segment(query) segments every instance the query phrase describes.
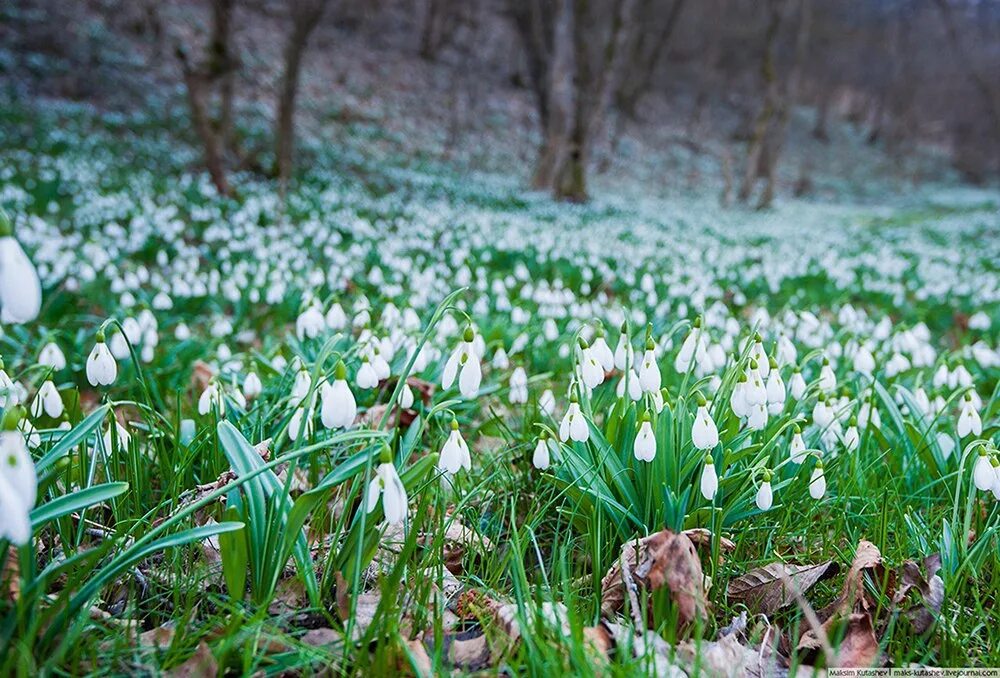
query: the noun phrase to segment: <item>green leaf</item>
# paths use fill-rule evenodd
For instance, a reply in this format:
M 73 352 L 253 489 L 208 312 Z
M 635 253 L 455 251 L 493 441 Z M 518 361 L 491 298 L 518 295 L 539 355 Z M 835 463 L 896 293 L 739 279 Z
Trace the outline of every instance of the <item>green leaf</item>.
M 61 496 L 34 509 L 30 515 L 33 529 L 37 529 L 46 523 L 69 514 L 100 503 L 124 493 L 129 487 L 128 483 L 122 482 L 113 482 L 89 487 Z
M 36 464 L 36 470 L 39 475 L 55 462 L 69 453 L 72 449 L 85 440 L 99 428 L 103 422 L 110 409 L 110 405 L 103 405 L 89 415 L 75 427 L 63 435 L 60 439 Z

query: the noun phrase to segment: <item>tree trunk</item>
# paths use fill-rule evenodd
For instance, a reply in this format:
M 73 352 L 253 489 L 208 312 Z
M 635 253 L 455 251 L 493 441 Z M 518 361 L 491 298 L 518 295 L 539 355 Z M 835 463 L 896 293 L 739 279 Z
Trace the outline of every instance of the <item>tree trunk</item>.
M 639 103 L 642 97 L 649 89 L 654 74 L 668 43 L 678 24 L 686 0 L 674 0 L 659 31 L 651 35 L 652 30 L 639 28 L 635 33 L 629 60 L 630 67 L 624 76 L 616 94 L 616 106 L 630 118 L 635 119 Z M 647 0 L 638 12 L 644 21 L 654 19 L 660 11 L 660 6 L 652 0 Z
M 284 65 L 279 94 L 275 126 L 276 158 L 276 171 L 281 195 L 285 196 L 292 171 L 294 159 L 294 119 L 302 59 L 309 37 L 321 18 L 327 0 L 292 0 L 291 11 L 293 25 L 284 49 Z

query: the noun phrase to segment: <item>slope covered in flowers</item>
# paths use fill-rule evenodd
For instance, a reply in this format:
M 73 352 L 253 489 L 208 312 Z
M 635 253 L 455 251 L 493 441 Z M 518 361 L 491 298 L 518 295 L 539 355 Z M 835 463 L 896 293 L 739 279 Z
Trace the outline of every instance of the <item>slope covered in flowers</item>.
M 859 537 L 873 541 L 890 567 L 938 552 L 945 597 L 929 630 L 898 623 L 902 609 L 861 611 L 878 630 L 879 661 L 986 665 L 998 655 L 997 635 L 973 623 L 994 608 L 1000 473 L 993 464 L 998 426 L 1000 201 L 988 191 L 934 185 L 885 205 L 793 202 L 765 214 L 721 209 L 708 196 L 606 199 L 571 207 L 523 191 L 515 179 L 373 160 L 356 147 L 314 149 L 316 160 L 282 203 L 271 183 L 243 176 L 237 199 L 219 199 L 204 176 L 188 169 L 197 157 L 154 118 L 116 117 L 60 103 L 41 111 L 12 111 L 0 147 L 0 199 L 41 279 L 44 301 L 37 321 L 5 325 L 2 342 L 9 434 L 25 441 L 37 470 L 38 500 L 12 499 L 0 536 L 13 544 L 6 577 L 22 583 L 0 605 L 4 634 L 22 647 L 3 661 L 27 667 L 48 659 L 71 669 L 97 661 L 165 668 L 182 663 L 206 640 L 211 660 L 233 671 L 315 668 L 318 661 L 363 672 L 401 663 L 419 672 L 413 642 L 434 666 L 477 667 L 440 652 L 440 634 L 458 632 L 464 592 L 512 601 L 521 625 L 587 627 L 636 619 L 609 604 L 604 576 L 626 543 L 662 530 L 709 529 L 700 613 L 650 608 L 651 627 L 673 644 L 711 638 L 740 608 L 730 581 L 770 561 L 848 560 Z M 595 668 L 571 637 L 542 650 L 527 643 L 490 653 L 524 671 L 555 662 L 575 671 Z M 778 615 L 793 650 L 807 629 L 800 609 L 783 606 Z M 132 637 L 167 625 L 171 638 L 162 654 Z M 786 647 L 773 652 L 776 667 L 814 661 Z M 14 515 L 30 513 L 34 539 L 13 532 Z M 318 650 L 302 633 L 318 626 L 331 632 Z M 640 671 L 644 655 L 621 652 L 614 661 Z M 90 491 L 65 513 L 41 508 Z M 232 619 L 246 622 L 226 643 L 216 641 Z M 366 595 L 387 602 L 365 617 Z M 723 534 L 736 552 L 719 560 Z M 534 615 L 532 603 L 562 613 Z M 10 489 L 32 483 L 11 475 Z M 258 633 L 277 641 L 262 650 Z

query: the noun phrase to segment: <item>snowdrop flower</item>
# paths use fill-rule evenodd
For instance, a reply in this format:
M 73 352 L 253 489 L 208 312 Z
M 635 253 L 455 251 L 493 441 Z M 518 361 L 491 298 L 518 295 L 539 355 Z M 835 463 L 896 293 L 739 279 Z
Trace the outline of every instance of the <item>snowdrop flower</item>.
M 582 412 L 576 395 L 573 395 L 569 406 L 560 424 L 559 435 L 561 441 L 566 442 L 571 439 L 578 442 L 586 442 L 589 438 L 589 428 L 585 417 Z
M 175 338 L 179 341 L 185 341 L 191 338 L 192 333 L 187 324 L 182 322 L 177 325 L 175 329 L 174 334 Z
M 691 438 L 695 448 L 703 451 L 712 449 L 718 445 L 719 441 L 719 436 L 716 424 L 708 410 L 708 405 L 706 400 L 700 393 L 696 393 L 696 397 L 698 406 L 691 432 Z
M 404 381 L 401 391 L 400 390 L 399 403 L 400 407 L 404 409 L 409 409 L 413 406 L 415 399 L 413 392 L 408 382 Z
M 980 446 L 978 457 L 974 466 L 973 474 L 973 478 L 976 488 L 982 491 L 987 491 L 991 490 L 996 480 L 996 474 L 988 452 L 985 446 Z
M 705 457 L 705 462 L 700 482 L 700 490 L 703 497 L 709 501 L 714 501 L 718 488 L 718 479 L 714 465 L 713 457 L 710 454 Z
M 532 463 L 535 468 L 541 470 L 545 470 L 550 467 L 551 459 L 551 454 L 555 445 L 554 441 L 550 441 L 547 432 L 543 431 L 539 437 L 534 450 L 532 459 Z
M 624 397 L 627 388 L 629 397 L 634 401 L 638 401 L 642 396 L 642 389 L 639 381 L 639 377 L 633 369 L 629 369 L 624 371 L 620 380 L 616 388 L 616 395 L 620 398 Z
M 20 402 L 18 389 L 5 371 L 2 359 L 0 359 L 0 408 L 5 408 L 9 405 L 16 405 Z
M 36 418 L 41 417 L 43 413 L 54 419 L 58 419 L 62 414 L 64 410 L 63 402 L 60 395 L 53 382 L 50 379 L 45 381 L 39 389 L 32 404 L 31 411 L 32 417 Z
M 747 419 L 747 426 L 749 430 L 756 431 L 762 430 L 766 427 L 768 419 L 768 412 L 765 404 L 756 404 L 750 406 L 750 410 Z
M 701 317 L 699 316 L 693 323 L 691 330 L 685 339 L 675 359 L 674 366 L 677 372 L 682 374 L 687 372 L 690 368 L 701 340 Z
M 826 428 L 834 421 L 834 414 L 827 404 L 825 396 L 820 392 L 816 405 L 814 406 L 812 414 L 815 424 L 821 428 Z
M 39 278 L 35 268 L 13 235 L 13 225 L 5 212 L 0 208 L 0 322 L 18 324 L 30 322 L 38 316 L 41 304 L 41 288 Z
M 847 451 L 853 451 L 859 446 L 859 433 L 857 425 L 857 420 L 855 417 L 851 417 L 848 427 L 843 436 L 843 443 Z
M 452 419 L 451 426 L 451 432 L 442 448 L 437 467 L 448 474 L 454 474 L 463 468 L 467 471 L 471 471 L 471 456 L 467 445 L 460 433 L 457 420 Z
M 117 365 L 114 357 L 105 343 L 105 335 L 103 330 L 99 330 L 96 335 L 96 344 L 89 355 L 86 365 L 86 373 L 89 383 L 93 386 L 101 385 L 106 386 L 111 385 L 117 377 Z
M 746 375 L 747 379 L 744 389 L 744 397 L 748 406 L 766 405 L 767 401 L 767 392 L 761 375 L 759 369 L 759 365 L 756 360 L 751 359 L 749 363 L 749 368 Z
M 772 474 L 770 470 L 765 469 L 763 475 L 763 480 L 756 494 L 755 501 L 758 508 L 762 511 L 767 511 L 773 506 L 773 492 L 771 482 L 772 478 Z
M 200 395 L 198 403 L 198 413 L 202 416 L 208 415 L 213 409 L 220 415 L 224 413 L 224 401 L 222 391 L 216 381 L 212 380 Z
M 388 524 L 397 525 L 403 523 L 407 515 L 408 499 L 405 488 L 392 461 L 392 455 L 387 445 L 384 445 L 380 454 L 380 462 L 376 469 L 375 475 L 368 487 L 366 503 L 366 510 L 370 514 L 376 507 L 381 494 L 385 519 Z
M 614 355 L 614 367 L 621 371 L 625 370 L 627 366 L 634 366 L 634 356 L 633 351 L 627 331 L 627 323 L 622 323 L 621 332 L 617 346 Z
M 866 376 L 871 377 L 874 372 L 876 366 L 874 357 L 866 344 L 861 344 L 855 353 L 853 359 L 853 367 L 855 371 Z
M 786 397 L 785 385 L 779 373 L 777 363 L 771 358 L 771 369 L 766 384 L 766 396 L 768 413 L 775 415 L 780 414 L 784 408 Z
M 746 393 L 748 381 L 745 373 L 741 373 L 734 387 L 730 397 L 730 406 L 734 414 L 740 418 L 744 418 L 748 416 L 751 411 L 746 399 Z
M 297 371 L 290 394 L 292 401 L 297 402 L 303 400 L 309 393 L 312 383 L 312 376 L 303 364 Z
M 357 408 L 355 399 L 346 380 L 347 374 L 345 365 L 341 359 L 335 367 L 334 383 L 325 382 L 321 388 L 321 421 L 326 428 L 331 429 L 348 428 L 353 424 L 357 413 Z
M 801 372 L 800 368 L 796 367 L 793 372 L 793 374 L 789 384 L 790 393 L 795 400 L 801 400 L 806 390 L 807 386 Z
M 38 364 L 52 368 L 55 372 L 65 368 L 67 363 L 64 354 L 57 344 L 53 342 L 48 342 L 42 349 L 39 355 Z
M 588 389 L 592 389 L 601 384 L 604 379 L 604 370 L 592 352 L 587 342 L 581 336 L 579 339 L 579 367 L 581 376 L 584 383 Z
M 509 400 L 511 404 L 522 404 L 527 402 L 528 398 L 528 379 L 525 370 L 521 367 L 517 367 L 513 372 L 510 378 L 509 384 L 510 388 L 509 393 Z
M 243 381 L 243 394 L 245 399 L 249 401 L 254 399 L 262 393 L 263 387 L 260 379 L 256 372 L 250 372 Z
M 103 441 L 104 449 L 107 453 L 111 453 L 118 449 L 127 450 L 129 444 L 131 439 L 131 434 L 115 418 L 113 424 L 109 425 L 103 436 Z M 117 440 L 117 447 L 113 444 Z M 114 435 L 111 434 L 114 429 Z
M 819 378 L 819 386 L 822 391 L 828 393 L 834 391 L 836 388 L 836 377 L 832 367 L 828 359 L 824 358 L 823 360 Z
M 874 428 L 881 428 L 881 419 L 878 410 L 867 400 L 860 405 L 857 418 L 859 429 L 864 429 L 868 427 L 869 421 Z
M 296 321 L 296 336 L 301 341 L 305 339 L 313 339 L 323 332 L 326 327 L 324 316 L 317 306 L 311 304 L 306 310 L 299 315 Z
M 758 332 L 754 337 L 754 342 L 751 351 L 750 356 L 757 364 L 760 377 L 766 380 L 770 372 L 770 361 L 763 346 L 762 338 Z
M 635 458 L 641 461 L 651 462 L 655 458 L 656 452 L 656 440 L 651 425 L 649 412 L 646 412 L 642 415 L 640 428 L 634 440 L 633 450 Z
M 367 356 L 363 356 L 361 366 L 358 371 L 356 377 L 357 386 L 362 389 L 371 389 L 377 387 L 379 382 L 378 377 Z
M 805 461 L 807 456 L 805 444 L 799 426 L 795 425 L 793 428 L 793 434 L 790 446 L 790 457 L 792 462 L 796 464 L 801 464 Z
M 556 404 L 554 394 L 550 389 L 546 389 L 543 393 L 538 402 L 541 412 L 550 417 L 554 415 Z
M 816 464 L 812 472 L 809 485 L 809 491 L 812 498 L 816 500 L 822 499 L 826 492 L 826 481 L 823 470 L 823 465 L 821 460 L 817 459 Z
M 288 436 L 290 441 L 295 442 L 300 438 L 307 439 L 313 435 L 313 423 L 311 418 L 305 416 L 305 407 L 298 407 L 294 412 L 288 427 Z
M 462 341 L 446 362 L 442 376 L 442 388 L 450 389 L 458 375 L 459 389 L 464 398 L 473 398 L 478 394 L 482 376 L 480 362 L 474 346 L 476 338 L 474 330 L 470 326 L 465 329 Z
M 959 438 L 963 438 L 970 434 L 978 436 L 982 434 L 982 425 L 980 416 L 973 405 L 971 395 L 966 394 L 961 410 L 957 426 L 957 431 Z
M 661 386 L 661 373 L 656 361 L 655 349 L 655 345 L 650 337 L 646 344 L 646 349 L 639 367 L 638 374 L 640 386 L 644 392 L 650 393 L 659 390 Z
M 657 414 L 661 413 L 665 404 L 665 399 L 666 389 L 661 389 L 661 390 L 652 392 L 650 395 L 653 405 L 654 412 Z
M 797 351 L 790 339 L 783 334 L 778 338 L 776 354 L 777 361 L 780 365 L 785 366 L 794 364 L 797 358 Z
M 0 539 L 5 539 L 17 546 L 22 546 L 28 543 L 31 537 L 30 511 L 34 506 L 37 493 L 37 479 L 35 467 L 27 448 L 24 437 L 17 427 L 22 413 L 16 408 L 12 408 L 3 417 L 3 429 L 0 433 Z
M 606 341 L 603 328 L 599 326 L 597 330 L 597 335 L 591 346 L 591 350 L 592 354 L 597 360 L 605 372 L 610 372 L 615 366 L 615 360 L 614 355 Z
M 330 329 L 337 330 L 344 329 L 347 324 L 347 316 L 340 304 L 335 302 L 326 313 L 325 318 L 325 323 Z
M 492 366 L 498 370 L 505 370 L 509 368 L 509 358 L 507 353 L 502 346 L 499 346 L 494 354 L 492 361 Z

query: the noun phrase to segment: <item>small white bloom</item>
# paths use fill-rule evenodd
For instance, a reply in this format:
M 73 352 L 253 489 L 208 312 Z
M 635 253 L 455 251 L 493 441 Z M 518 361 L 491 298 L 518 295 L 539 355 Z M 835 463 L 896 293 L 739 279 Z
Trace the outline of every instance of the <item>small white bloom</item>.
M 12 225 L 6 214 L 0 209 L 0 309 L 0 322 L 18 324 L 30 322 L 38 316 L 41 304 L 41 288 L 39 278 L 35 268 L 13 235 Z
M 810 494 L 813 499 L 819 500 L 826 494 L 826 482 L 821 461 L 817 460 L 815 468 L 812 472 L 809 487 Z
M 718 445 L 719 441 L 719 436 L 716 424 L 708 410 L 707 402 L 699 395 L 700 403 L 698 407 L 691 433 L 692 441 L 696 449 L 704 451 L 712 449 Z
M 38 363 L 51 368 L 56 371 L 64 369 L 67 363 L 64 354 L 57 344 L 53 342 L 48 342 L 42 349 L 39 355 Z
M 700 482 L 700 490 L 703 497 L 709 501 L 714 501 L 718 488 L 718 479 L 712 458 L 709 454 L 706 458 Z
M 756 494 L 755 501 L 758 508 L 762 511 L 767 511 L 773 506 L 773 492 L 770 480 L 771 476 L 769 471 L 765 475 L 765 479 L 761 484 Z
M 635 458 L 642 461 L 650 462 L 655 458 L 656 452 L 656 440 L 651 425 L 648 413 L 643 415 L 642 421 L 638 432 L 634 441 L 633 450 Z
M 367 512 L 372 512 L 377 505 L 380 494 L 382 498 L 384 516 L 387 523 L 395 525 L 402 524 L 405 520 L 407 513 L 408 497 L 404 486 L 391 460 L 391 454 L 386 453 L 388 449 L 387 447 L 381 458 L 381 463 L 377 466 L 375 476 L 369 485 L 367 494 L 366 505 Z
M 117 364 L 113 356 L 105 343 L 103 330 L 97 333 L 97 341 L 88 358 L 86 365 L 86 373 L 89 383 L 93 386 L 101 385 L 106 386 L 111 385 L 117 377 Z
M 468 446 L 458 429 L 458 422 L 453 419 L 451 423 L 451 432 L 441 450 L 438 464 L 438 468 L 450 474 L 457 473 L 460 469 L 471 470 L 471 457 Z

